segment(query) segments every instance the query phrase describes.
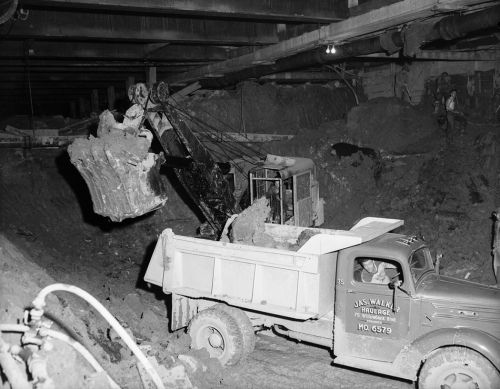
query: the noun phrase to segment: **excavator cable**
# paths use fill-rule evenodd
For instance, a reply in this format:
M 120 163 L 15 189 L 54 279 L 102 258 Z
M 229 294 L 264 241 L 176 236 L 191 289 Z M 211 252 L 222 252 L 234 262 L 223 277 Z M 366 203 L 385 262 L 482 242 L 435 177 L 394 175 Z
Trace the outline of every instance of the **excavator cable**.
M 183 116 L 196 124 L 207 132 L 211 132 L 218 135 L 216 137 L 222 138 L 224 137 L 234 142 L 238 141 L 233 137 L 224 132 L 219 131 L 202 120 L 191 115 L 186 110 L 177 108 L 170 104 L 171 107 L 179 112 L 181 116 Z M 261 158 L 265 157 L 252 148 L 244 144 L 240 144 L 242 148 L 249 150 L 255 155 Z M 253 159 L 251 155 L 243 152 L 244 151 L 239 148 L 233 145 L 229 146 L 229 145 L 225 147 L 231 147 L 236 150 L 238 155 L 242 153 L 248 157 Z M 213 138 L 207 135 L 210 142 L 216 143 Z M 198 135 L 201 136 L 206 135 L 198 131 Z
M 224 137 L 237 143 L 237 139 L 230 135 L 225 132 L 220 131 L 200 119 L 193 116 L 181 105 L 175 99 L 171 99 L 177 104 L 177 107 L 170 103 L 166 104 L 184 114 L 191 120 L 197 123 L 201 127 L 218 134 L 221 138 Z M 239 134 L 245 138 L 250 142 L 252 141 L 245 135 L 236 130 L 228 124 L 219 119 L 200 107 L 200 110 L 204 112 L 227 127 L 229 129 Z M 256 145 L 258 149 L 262 150 L 265 153 L 263 154 L 258 153 L 255 149 L 244 144 L 241 144 L 241 147 L 251 151 L 253 153 L 258 154 L 259 157 L 263 157 L 270 153 L 260 145 Z

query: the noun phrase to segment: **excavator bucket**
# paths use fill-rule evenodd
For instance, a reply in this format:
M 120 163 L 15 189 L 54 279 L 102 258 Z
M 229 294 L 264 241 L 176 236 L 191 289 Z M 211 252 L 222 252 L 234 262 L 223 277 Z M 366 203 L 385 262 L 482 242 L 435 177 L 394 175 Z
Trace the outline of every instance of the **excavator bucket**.
M 68 148 L 71 160 L 86 181 L 91 195 L 95 212 L 117 222 L 142 215 L 163 206 L 167 199 L 167 193 L 159 173 L 162 158 L 158 155 L 148 152 L 152 137 L 142 136 L 139 128 L 140 120 L 135 121 L 127 119 L 122 123 L 117 123 L 110 111 L 104 111 L 101 115 L 97 138 L 90 135 L 90 139 L 77 139 Z M 135 112 L 136 119 L 141 117 L 143 112 Z

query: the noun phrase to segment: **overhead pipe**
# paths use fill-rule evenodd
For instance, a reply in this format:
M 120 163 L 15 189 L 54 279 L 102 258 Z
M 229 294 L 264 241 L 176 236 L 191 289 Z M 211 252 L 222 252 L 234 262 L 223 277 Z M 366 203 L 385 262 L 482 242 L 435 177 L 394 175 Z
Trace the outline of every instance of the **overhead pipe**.
M 263 76 L 298 68 L 333 62 L 345 58 L 385 51 L 393 52 L 405 47 L 405 30 L 386 33 L 382 35 L 336 46 L 336 53 L 327 53 L 325 45 L 315 50 L 301 53 L 288 57 L 276 60 L 273 65 L 262 65 L 250 68 L 218 78 L 200 80 L 199 82 L 202 88 L 212 87 L 217 88 L 229 86 L 250 78 L 259 78 Z M 438 40 L 451 40 L 465 35 L 470 32 L 496 26 L 500 19 L 500 6 L 496 6 L 465 15 L 456 15 L 445 17 L 435 23 L 423 24 L 419 26 L 419 35 L 421 39 L 418 43 L 419 45 Z

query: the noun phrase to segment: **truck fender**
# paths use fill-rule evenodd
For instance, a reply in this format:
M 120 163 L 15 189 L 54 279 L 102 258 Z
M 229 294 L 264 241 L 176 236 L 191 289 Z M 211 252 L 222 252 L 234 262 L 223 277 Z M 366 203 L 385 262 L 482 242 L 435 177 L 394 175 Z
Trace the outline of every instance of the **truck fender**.
M 419 361 L 413 361 L 417 363 L 424 361 L 436 350 L 442 347 L 449 346 L 463 346 L 475 350 L 486 358 L 495 366 L 497 370 L 500 370 L 500 341 L 487 333 L 472 328 L 464 327 L 439 329 L 423 335 L 412 342 L 409 348 L 414 351 L 413 356 L 416 357 L 421 356 Z
M 220 301 L 214 301 L 202 299 L 195 299 L 173 293 L 172 297 L 171 316 L 170 327 L 172 331 L 174 331 L 187 326 L 193 317 L 199 312 L 213 306 Z

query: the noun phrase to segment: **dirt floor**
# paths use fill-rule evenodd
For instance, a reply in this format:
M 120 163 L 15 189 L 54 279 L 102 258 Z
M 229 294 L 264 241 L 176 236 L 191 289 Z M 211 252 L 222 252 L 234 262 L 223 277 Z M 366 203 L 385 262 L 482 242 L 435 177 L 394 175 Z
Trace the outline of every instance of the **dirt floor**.
M 56 282 L 79 286 L 92 294 L 129 328 L 138 343 L 170 368 L 182 365 L 193 386 L 199 388 L 412 388 L 411 383 L 332 365 L 332 354 L 328 350 L 264 334 L 258 336 L 256 350 L 244 364 L 235 368 L 221 368 L 219 363 L 206 355 L 188 350 L 189 340 L 184 333 L 168 333 L 167 299 L 158 289 L 149 287 L 142 279 L 158 235 L 165 228 L 172 228 L 176 234 L 194 236 L 200 221 L 193 209 L 182 200 L 187 197 L 173 180 L 168 184 L 169 200 L 164 208 L 139 218 L 113 223 L 93 213 L 90 196 L 82 178 L 71 164 L 65 149 L 23 150 L 4 150 L 0 154 L 1 183 L 0 212 L 1 227 L 0 244 L 0 323 L 15 323 L 22 318 L 22 313 L 43 286 Z M 351 110 L 346 120 L 325 121 L 318 128 L 299 131 L 293 140 L 263 146 L 273 153 L 314 158 L 317 166 L 321 197 L 325 199 L 325 228 L 348 229 L 363 216 L 375 216 L 405 219 L 405 224 L 398 232 L 416 235 L 426 240 L 434 253 L 443 252 L 441 273 L 490 285 L 495 283 L 491 257 L 493 221 L 491 215 L 499 204 L 498 157 L 498 124 L 472 114 L 466 133 L 447 146 L 444 131 L 439 128 L 431 107 L 421 108 L 391 98 L 371 100 Z M 134 359 L 123 343 L 117 340 L 106 322 L 87 304 L 78 298 L 62 292 L 49 299 L 49 307 L 60 328 L 76 334 L 123 388 L 142 388 Z M 61 365 L 67 360 L 79 373 L 61 379 L 61 388 L 95 388 L 97 379 L 86 363 L 62 345 L 57 345 L 67 357 L 53 360 Z M 332 151 L 339 142 L 374 149 L 375 156 L 360 150 L 348 155 Z M 192 371 L 179 355 L 189 355 L 207 367 L 204 372 Z M 6 340 L 13 343 L 17 341 L 12 334 Z

